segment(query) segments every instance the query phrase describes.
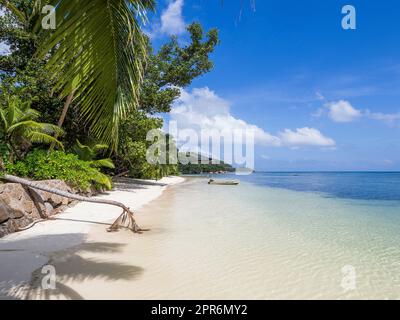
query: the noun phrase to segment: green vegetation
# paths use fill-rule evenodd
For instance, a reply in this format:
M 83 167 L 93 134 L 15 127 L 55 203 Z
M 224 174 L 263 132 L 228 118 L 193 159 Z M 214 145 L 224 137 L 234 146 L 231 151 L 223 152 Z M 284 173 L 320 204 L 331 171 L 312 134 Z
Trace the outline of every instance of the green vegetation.
M 227 172 L 234 172 L 235 170 L 234 168 L 227 164 L 222 163 L 220 164 L 190 164 L 184 165 L 180 164 L 179 166 L 179 170 L 181 174 L 202 174 L 206 173 Z
M 50 33 L 45 31 L 39 46 L 40 56 L 44 58 L 51 52 L 45 67 L 56 82 L 54 88 L 62 98 L 68 98 L 58 124 L 62 125 L 70 104 L 74 100 L 79 107 L 80 114 L 89 128 L 91 135 L 107 143 L 118 143 L 118 127 L 120 119 L 138 106 L 142 80 L 146 61 L 146 39 L 139 26 L 137 19 L 145 20 L 145 10 L 154 10 L 154 0 L 133 0 L 117 1 L 112 5 L 110 1 L 96 0 L 87 1 L 77 0 L 53 0 L 47 3 L 57 8 L 56 13 L 57 28 Z
M 62 130 L 54 125 L 35 121 L 39 117 L 39 113 L 35 110 L 30 108 L 30 102 L 26 101 L 22 102 L 19 97 L 15 96 L 9 97 L 6 93 L 4 98 L 7 105 L 4 106 L 0 105 L 0 143 L 3 147 L 2 148 L 9 156 L 9 161 L 12 162 L 15 156 L 20 159 L 25 155 L 33 143 L 40 144 L 47 144 L 54 143 L 63 149 L 63 145 L 51 135 L 55 133 L 62 134 Z
M 182 47 L 178 44 L 178 40 L 174 37 L 167 43 L 160 48 L 159 52 L 154 53 L 148 39 L 148 65 L 145 71 L 141 94 L 140 98 L 139 109 L 151 114 L 169 112 L 174 101 L 180 97 L 180 90 L 177 88 L 184 88 L 190 85 L 194 79 L 210 71 L 213 67 L 213 63 L 209 60 L 209 56 L 214 50 L 215 46 L 219 43 L 217 29 L 212 29 L 205 35 L 200 23 L 193 23 L 186 28 L 189 33 L 191 42 L 187 45 Z
M 192 160 L 187 164 L 179 164 L 179 171 L 183 174 L 201 174 L 205 173 L 226 172 L 233 172 L 236 170 L 231 165 L 227 164 L 222 161 L 217 161 L 220 163 L 216 164 L 212 163 L 216 161 L 211 158 L 205 158 L 200 155 L 192 153 L 188 155 L 183 153 L 182 156 L 188 157 Z
M 77 155 L 79 159 L 90 163 L 91 166 L 98 168 L 104 167 L 105 168 L 114 169 L 115 165 L 110 158 L 106 158 L 98 159 L 98 155 L 103 151 L 108 149 L 108 146 L 104 144 L 94 144 L 91 146 L 83 145 L 77 139 L 76 144 L 73 148 L 73 153 Z
M 166 175 L 179 174 L 178 165 L 159 165 L 147 163 L 146 152 L 151 143 L 145 139 L 148 131 L 157 129 L 162 135 L 163 119 L 158 115 L 170 112 L 172 105 L 180 96 L 180 89 L 189 86 L 194 79 L 210 71 L 213 65 L 209 58 L 219 41 L 217 30 L 204 31 L 200 24 L 194 23 L 188 26 L 188 41 L 183 45 L 174 36 L 155 53 L 150 40 L 140 29 L 139 23 L 146 20 L 146 10 L 154 10 L 154 0 L 136 0 L 118 1 L 118 7 L 99 0 L 87 1 L 82 8 L 82 0 L 53 0 L 49 4 L 57 4 L 57 29 L 51 31 L 40 29 L 40 0 L 0 0 L 0 7 L 8 9 L 0 19 L 0 41 L 10 45 L 11 54 L 0 56 L 0 169 L 5 168 L 8 173 L 32 179 L 63 179 L 79 190 L 86 190 L 92 186 L 111 188 L 111 175 L 125 173 L 134 178 L 159 179 Z M 173 137 L 163 136 L 173 146 Z
M 23 160 L 12 163 L 5 164 L 7 173 L 23 177 L 28 177 L 35 180 L 60 179 L 65 181 L 73 187 L 82 192 L 87 192 L 93 186 L 99 189 L 102 188 L 111 189 L 111 182 L 110 178 L 93 167 L 91 163 L 87 161 L 80 160 L 77 155 L 71 154 L 67 154 L 62 151 L 56 151 L 48 152 L 44 150 L 33 150 Z
M 114 156 L 115 162 L 121 172 L 129 172 L 130 177 L 150 179 L 159 179 L 165 176 L 178 174 L 178 165 L 153 165 L 148 163 L 147 160 L 146 155 L 148 147 L 153 143 L 146 140 L 147 133 L 152 130 L 158 130 L 161 136 L 162 135 L 161 128 L 163 124 L 162 118 L 148 117 L 144 111 L 135 111 L 123 121 L 119 129 L 121 138 L 118 150 Z M 174 141 L 166 141 L 172 144 Z

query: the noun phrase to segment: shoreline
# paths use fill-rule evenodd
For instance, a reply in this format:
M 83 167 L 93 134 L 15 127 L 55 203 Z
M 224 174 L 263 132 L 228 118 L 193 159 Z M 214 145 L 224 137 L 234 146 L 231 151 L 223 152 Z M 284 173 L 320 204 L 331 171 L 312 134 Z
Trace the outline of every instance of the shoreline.
M 128 182 L 116 185 L 117 191 L 109 194 L 114 198 L 119 194 L 122 201 L 133 208 L 140 207 L 135 216 L 140 226 L 151 231 L 136 235 L 126 230 L 113 233 L 106 233 L 107 226 L 102 221 L 112 221 L 120 211 L 106 212 L 97 206 L 85 211 L 86 219 L 90 214 L 99 220 L 88 225 L 74 208 L 74 219 L 70 216 L 68 231 L 64 220 L 59 220 L 64 226 L 63 232 L 29 237 L 11 242 L 8 246 L 0 246 L 1 276 L 8 270 L 8 288 L 16 288 L 7 294 L 3 291 L 1 298 L 19 298 L 37 300 L 93 299 L 98 300 L 171 300 L 184 298 L 193 300 L 302 299 L 397 299 L 400 293 L 395 284 L 400 250 L 394 245 L 399 242 L 398 225 L 398 204 L 389 205 L 385 202 L 366 204 L 363 199 L 349 201 L 342 198 L 322 196 L 318 193 L 302 192 L 247 183 L 232 187 L 208 186 L 206 178 L 188 178 L 181 184 L 168 188 L 164 186 L 147 186 L 152 182 L 141 181 L 138 186 Z M 343 267 L 354 267 L 357 273 L 357 286 L 355 290 L 343 291 Z M 43 290 L 42 283 L 45 276 L 42 272 L 45 265 L 53 266 L 56 273 L 56 289 Z M 16 280 L 24 275 L 21 271 L 26 270 L 24 283 Z M 151 194 L 155 201 L 148 201 Z M 89 229 L 82 230 L 82 225 Z
M 63 212 L 54 216 L 54 220 L 38 223 L 28 230 L 8 235 L 0 240 L 0 258 L 2 266 L 0 273 L 0 300 L 24 298 L 27 290 L 32 281 L 32 273 L 48 263 L 53 253 L 67 250 L 85 243 L 92 229 L 98 227 L 104 228 L 104 233 L 107 234 L 106 229 L 121 213 L 119 208 L 100 204 L 81 202 L 68 208 Z M 184 182 L 186 178 L 180 177 L 167 177 L 156 182 L 148 180 L 126 179 L 118 179 L 113 190 L 95 197 L 104 199 L 120 201 L 135 211 L 139 210 L 144 206 L 161 196 L 168 187 Z M 140 226 L 140 217 L 137 222 Z

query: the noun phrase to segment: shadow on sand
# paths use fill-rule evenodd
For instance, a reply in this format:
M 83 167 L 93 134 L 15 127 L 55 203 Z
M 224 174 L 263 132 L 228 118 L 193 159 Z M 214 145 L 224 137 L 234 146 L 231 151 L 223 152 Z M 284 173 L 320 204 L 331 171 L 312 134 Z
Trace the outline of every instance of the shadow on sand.
M 158 186 L 163 187 L 168 185 L 166 184 L 154 181 L 147 181 L 130 178 L 122 177 L 120 177 L 113 180 L 114 185 L 116 189 L 123 190 L 125 190 L 146 189 L 146 186 Z
M 141 267 L 89 258 L 83 258 L 81 253 L 104 253 L 111 254 L 120 252 L 125 245 L 116 243 L 96 242 L 85 243 L 77 245 L 84 237 L 82 234 L 66 234 L 62 235 L 49 235 L 45 237 L 30 238 L 29 240 L 23 240 L 9 241 L 6 246 L 0 244 L 0 259 L 2 259 L 2 254 L 13 252 L 7 256 L 10 267 L 8 271 L 10 276 L 7 280 L 7 275 L 2 269 L 0 280 L 0 299 L 65 299 L 78 300 L 83 298 L 79 293 L 75 291 L 66 284 L 70 281 L 77 281 L 81 282 L 89 280 L 100 279 L 116 281 L 119 280 L 130 280 L 140 276 L 145 271 Z M 30 283 L 12 281 L 12 265 L 24 260 L 24 254 L 27 260 L 35 255 L 47 256 L 48 262 L 41 265 L 32 273 Z M 47 281 L 49 273 L 43 273 L 43 265 L 49 265 L 55 267 L 56 277 L 56 289 L 43 289 L 42 281 Z M 71 240 L 72 248 L 55 251 L 45 251 L 49 243 L 58 243 L 62 241 L 65 248 L 65 243 L 66 239 Z M 39 250 L 41 242 L 43 245 L 43 252 Z

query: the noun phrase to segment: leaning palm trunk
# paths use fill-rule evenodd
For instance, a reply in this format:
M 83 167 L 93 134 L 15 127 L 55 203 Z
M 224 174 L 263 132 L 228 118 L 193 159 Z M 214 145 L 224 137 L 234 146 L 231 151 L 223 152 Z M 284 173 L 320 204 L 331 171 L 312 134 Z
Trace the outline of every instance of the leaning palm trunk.
M 72 102 L 74 97 L 74 92 L 72 91 L 68 96 L 63 108 L 62 112 L 59 119 L 57 126 L 58 126 L 61 131 L 67 114 L 67 113 Z M 49 150 L 52 151 L 55 147 L 56 143 L 54 140 L 51 145 Z M 55 132 L 54 138 L 57 139 L 59 138 L 59 133 L 57 132 Z
M 78 195 L 68 192 L 63 191 L 53 188 L 47 187 L 35 182 L 25 179 L 11 175 L 5 174 L 0 178 L 13 183 L 18 183 L 26 187 L 58 195 L 64 197 L 79 201 L 87 202 L 110 205 L 119 207 L 123 209 L 122 214 L 118 218 L 118 219 L 106 230 L 110 232 L 117 231 L 122 227 L 127 228 L 135 233 L 140 233 L 146 230 L 140 228 L 137 224 L 134 218 L 133 213 L 130 209 L 123 204 L 119 202 L 111 200 L 98 199 L 94 199 Z

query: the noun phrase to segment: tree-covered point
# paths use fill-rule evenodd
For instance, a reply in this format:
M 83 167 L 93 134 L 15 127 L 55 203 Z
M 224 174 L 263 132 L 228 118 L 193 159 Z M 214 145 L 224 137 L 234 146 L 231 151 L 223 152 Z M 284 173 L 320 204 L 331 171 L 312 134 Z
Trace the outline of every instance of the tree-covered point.
M 225 163 L 222 161 L 217 161 L 211 158 L 205 158 L 205 157 L 195 153 L 185 154 L 187 153 L 180 153 L 178 156 L 183 157 L 190 159 L 190 163 L 186 164 L 179 163 L 179 172 L 182 174 L 201 174 L 205 173 L 228 172 L 234 172 L 235 168 L 230 165 Z

